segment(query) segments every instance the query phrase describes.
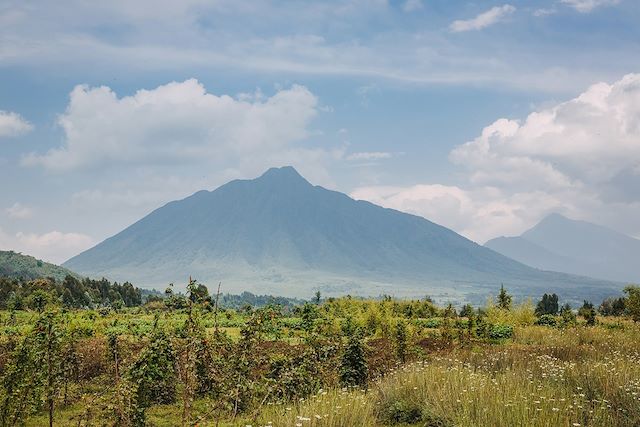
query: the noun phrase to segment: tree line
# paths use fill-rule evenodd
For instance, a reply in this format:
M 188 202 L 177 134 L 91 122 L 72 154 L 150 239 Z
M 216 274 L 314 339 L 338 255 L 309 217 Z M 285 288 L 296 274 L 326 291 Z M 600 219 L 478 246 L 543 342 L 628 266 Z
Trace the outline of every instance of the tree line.
M 51 278 L 42 278 L 33 280 L 15 279 L 0 277 L 0 309 L 16 310 L 31 309 L 41 311 L 46 305 L 51 303 L 60 305 L 67 308 L 84 308 L 111 307 L 115 308 L 140 306 L 143 302 L 143 291 L 128 282 L 123 283 L 111 282 L 106 279 L 95 280 L 86 278 L 82 280 L 68 274 L 61 282 Z

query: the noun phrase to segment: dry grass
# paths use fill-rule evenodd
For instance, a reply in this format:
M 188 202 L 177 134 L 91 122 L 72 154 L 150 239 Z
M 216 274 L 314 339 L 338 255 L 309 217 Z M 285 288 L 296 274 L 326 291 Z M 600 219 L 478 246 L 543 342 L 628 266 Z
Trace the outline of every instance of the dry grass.
M 203 417 L 198 426 L 356 426 L 413 425 L 427 427 L 470 426 L 540 426 L 618 426 L 625 427 L 640 426 L 640 327 L 630 322 L 616 322 L 591 328 L 579 326 L 567 330 L 538 326 L 517 326 L 513 339 L 503 345 L 479 344 L 439 351 L 422 360 L 391 371 L 384 377 L 372 383 L 368 391 L 336 389 L 321 391 L 308 399 L 282 404 L 265 404 L 255 412 L 233 419 L 222 413 L 213 414 L 207 408 L 214 403 L 204 400 L 196 402 L 195 412 Z M 180 424 L 178 405 L 151 407 L 148 414 L 149 425 L 166 426 Z M 77 417 L 86 409 L 77 405 L 59 413 L 59 425 L 68 425 L 71 414 Z M 45 420 L 42 416 L 30 420 L 33 426 Z M 94 425 L 106 425 L 97 420 Z
M 395 424 L 429 426 L 541 426 L 640 426 L 640 329 L 629 323 L 621 330 L 579 327 L 563 330 L 532 326 L 518 328 L 512 344 L 453 350 L 449 355 L 433 357 L 401 368 L 375 383 L 368 392 L 337 390 L 328 391 L 293 405 L 267 407 L 257 419 L 257 425 L 290 426 L 371 426 Z

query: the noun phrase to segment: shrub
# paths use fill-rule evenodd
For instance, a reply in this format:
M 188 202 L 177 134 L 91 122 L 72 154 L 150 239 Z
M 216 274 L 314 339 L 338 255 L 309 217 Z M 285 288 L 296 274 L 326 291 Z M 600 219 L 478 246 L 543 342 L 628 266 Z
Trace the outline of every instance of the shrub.
M 442 319 L 438 318 L 430 318 L 428 319 L 416 319 L 414 322 L 415 325 L 419 327 L 426 328 L 434 329 L 440 327 L 442 323 Z
M 537 325 L 545 326 L 549 326 L 553 327 L 557 326 L 557 320 L 555 316 L 550 314 L 544 314 L 538 318 L 535 323 Z
M 378 402 L 379 406 L 377 414 L 377 418 L 385 424 L 390 425 L 406 424 L 417 425 L 424 427 L 452 427 L 453 423 L 447 418 L 438 414 L 423 403 L 411 400 L 410 398 L 397 396 L 385 396 Z
M 512 338 L 513 334 L 513 326 L 509 325 L 501 324 L 496 324 L 491 326 L 489 333 L 489 338 L 494 339 L 507 339 Z
M 174 367 L 176 360 L 174 350 L 169 338 L 163 331 L 155 331 L 150 342 L 130 368 L 127 375 L 127 381 L 123 384 L 123 388 L 128 386 L 132 387 L 128 391 L 132 396 L 133 405 L 132 416 L 134 425 L 145 425 L 145 409 L 154 404 L 168 404 L 176 401 L 176 375 Z
M 422 421 L 422 410 L 418 404 L 404 400 L 395 400 L 387 403 L 388 404 L 381 409 L 381 417 L 383 421 L 391 425 L 404 423 L 411 424 L 415 424 Z

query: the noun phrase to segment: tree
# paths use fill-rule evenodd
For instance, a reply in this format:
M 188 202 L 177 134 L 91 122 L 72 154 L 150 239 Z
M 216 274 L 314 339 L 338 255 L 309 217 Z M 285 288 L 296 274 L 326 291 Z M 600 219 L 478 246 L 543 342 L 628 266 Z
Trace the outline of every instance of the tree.
M 365 354 L 364 346 L 360 332 L 357 331 L 348 337 L 348 341 L 340 361 L 340 377 L 341 383 L 345 386 L 358 386 L 362 387 L 366 386 L 368 373 Z
M 582 305 L 578 310 L 578 315 L 579 315 L 586 318 L 587 317 L 589 313 L 594 307 L 593 303 L 590 302 L 586 300 L 584 300 Z
M 319 304 L 321 300 L 321 293 L 320 291 L 316 291 L 313 302 L 316 304 Z
M 44 371 L 45 384 L 45 398 L 47 406 L 49 419 L 49 426 L 53 427 L 54 409 L 54 405 L 55 397 L 59 388 L 62 371 L 62 361 L 61 354 L 62 334 L 58 325 L 57 316 L 54 312 L 47 312 L 42 315 L 35 325 L 35 344 L 41 360 Z
M 640 287 L 636 286 L 628 286 L 623 290 L 627 295 L 625 307 L 634 322 L 640 322 Z
M 460 316 L 469 318 L 469 317 L 473 316 L 474 312 L 473 306 L 470 304 L 465 304 L 461 309 L 459 313 Z
M 547 315 L 551 315 L 555 316 L 558 312 L 559 306 L 558 301 L 558 297 L 555 293 L 553 294 L 547 294 L 545 293 L 542 298 L 538 303 L 535 310 L 535 314 L 538 316 Z
M 596 322 L 596 311 L 594 305 L 590 302 L 585 300 L 582 307 L 579 309 L 578 314 L 582 316 L 586 321 L 586 326 L 594 326 Z
M 400 362 L 405 363 L 407 355 L 407 327 L 406 323 L 403 319 L 399 319 L 396 324 L 394 336 L 396 356 Z
M 207 304 L 211 303 L 211 298 L 209 294 L 208 289 L 205 285 L 199 283 L 195 280 L 190 278 L 187 287 L 188 297 L 191 302 L 195 304 Z
M 134 362 L 127 374 L 127 383 L 133 387 L 133 399 L 135 403 L 135 410 L 132 418 L 135 425 L 145 425 L 145 409 L 153 404 L 169 404 L 174 402 L 176 398 L 176 375 L 174 367 L 176 360 L 174 348 L 169 337 L 156 326 L 149 343 Z
M 604 300 L 599 307 L 598 310 L 599 313 L 604 316 L 620 316 L 624 314 L 626 305 L 625 298 L 620 297 L 618 298 L 608 298 Z
M 317 306 L 307 303 L 306 302 L 300 311 L 301 322 L 300 326 L 303 331 L 309 336 L 313 330 L 315 321 L 319 316 Z
M 562 307 L 560 311 L 560 315 L 562 319 L 562 325 L 566 327 L 566 326 L 570 326 L 575 325 L 576 321 L 576 317 L 572 310 L 570 305 L 567 303 Z
M 36 310 L 38 313 L 42 313 L 50 298 L 50 295 L 42 289 L 38 289 L 29 296 L 27 305 L 32 309 Z
M 512 296 L 507 293 L 504 287 L 504 285 L 501 285 L 501 289 L 499 294 L 497 298 L 497 304 L 499 308 L 506 310 L 510 310 L 511 308 L 512 300 Z

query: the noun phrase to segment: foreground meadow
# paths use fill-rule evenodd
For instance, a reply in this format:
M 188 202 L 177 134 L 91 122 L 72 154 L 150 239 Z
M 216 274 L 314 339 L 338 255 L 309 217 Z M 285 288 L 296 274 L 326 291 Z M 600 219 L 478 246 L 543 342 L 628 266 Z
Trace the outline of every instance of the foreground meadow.
M 566 308 L 559 314 L 545 314 L 528 302 L 515 306 L 503 289 L 497 299 L 481 309 L 438 307 L 429 301 L 370 300 L 346 298 L 320 300 L 287 308 L 274 305 L 236 309 L 219 308 L 212 298 L 174 295 L 133 308 L 68 309 L 52 303 L 35 310 L 7 310 L 0 312 L 1 425 L 150 426 L 390 426 L 640 426 L 640 328 L 625 312 L 615 316 L 596 316 L 594 308 L 586 303 L 578 315 Z

